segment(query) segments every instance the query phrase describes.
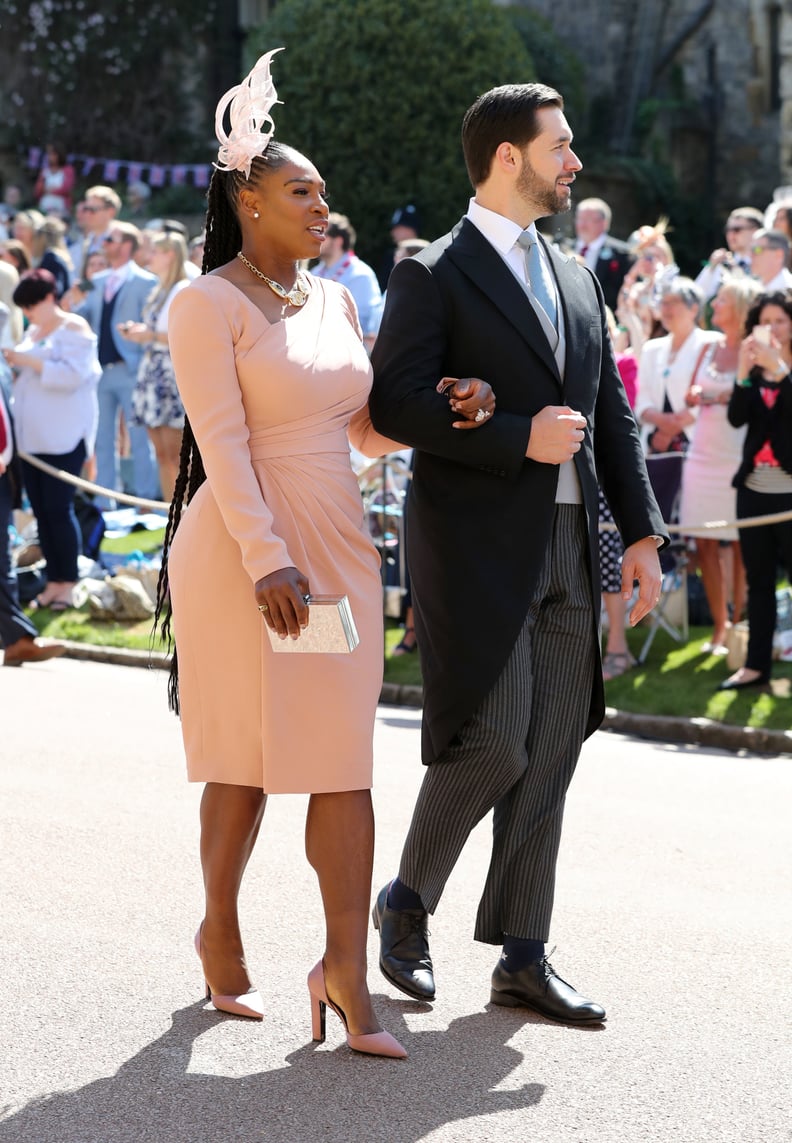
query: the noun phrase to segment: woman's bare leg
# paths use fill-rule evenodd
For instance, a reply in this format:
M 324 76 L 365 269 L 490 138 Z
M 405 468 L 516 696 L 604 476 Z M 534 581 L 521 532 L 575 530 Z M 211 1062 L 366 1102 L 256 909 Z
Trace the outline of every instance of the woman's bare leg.
M 379 1031 L 380 1027 L 372 1008 L 366 980 L 366 948 L 373 862 L 374 822 L 370 790 L 353 791 L 311 795 L 306 823 L 306 855 L 318 876 L 326 920 L 325 978 L 328 995 L 345 1013 L 352 1034 L 366 1034 Z
M 200 850 L 206 897 L 206 911 L 201 934 L 203 966 L 211 991 L 223 995 L 239 995 L 249 990 L 251 985 L 246 965 L 238 918 L 238 896 L 243 875 L 257 838 L 266 803 L 266 797 L 260 788 L 207 782 L 202 798 L 200 811 L 201 833 Z
M 171 501 L 176 479 L 179 471 L 182 430 L 164 426 L 148 428 L 148 434 L 156 453 L 162 495 L 164 500 Z

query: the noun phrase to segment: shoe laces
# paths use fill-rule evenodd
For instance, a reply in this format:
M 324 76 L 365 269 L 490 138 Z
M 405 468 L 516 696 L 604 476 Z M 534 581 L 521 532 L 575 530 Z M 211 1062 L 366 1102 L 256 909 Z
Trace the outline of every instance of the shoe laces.
M 573 987 L 558 974 L 550 962 L 549 958 L 555 953 L 557 946 L 553 946 L 551 950 L 541 958 L 540 963 L 544 969 L 547 977 L 553 976 L 571 988 Z

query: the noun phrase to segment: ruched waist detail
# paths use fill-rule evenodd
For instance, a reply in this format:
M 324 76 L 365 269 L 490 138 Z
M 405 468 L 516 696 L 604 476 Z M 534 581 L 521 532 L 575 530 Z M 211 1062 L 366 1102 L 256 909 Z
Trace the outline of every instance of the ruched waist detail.
M 323 453 L 336 453 L 349 454 L 349 444 L 346 430 L 342 428 L 328 431 L 324 425 L 324 431 L 319 431 L 313 436 L 306 432 L 305 426 L 302 424 L 291 432 L 285 431 L 280 427 L 275 430 L 265 430 L 251 433 L 248 441 L 251 460 L 260 460 L 290 456 L 299 456 Z

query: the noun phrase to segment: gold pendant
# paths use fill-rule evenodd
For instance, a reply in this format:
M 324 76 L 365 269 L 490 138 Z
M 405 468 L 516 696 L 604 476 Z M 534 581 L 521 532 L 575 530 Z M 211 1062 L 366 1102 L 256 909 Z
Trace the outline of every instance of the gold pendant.
M 288 291 L 278 282 L 267 277 L 251 262 L 247 258 L 240 250 L 236 255 L 248 269 L 268 286 L 277 296 L 291 305 L 298 308 L 306 303 L 308 296 L 308 290 L 303 286 L 301 274 L 298 270 L 296 282 L 292 289 Z

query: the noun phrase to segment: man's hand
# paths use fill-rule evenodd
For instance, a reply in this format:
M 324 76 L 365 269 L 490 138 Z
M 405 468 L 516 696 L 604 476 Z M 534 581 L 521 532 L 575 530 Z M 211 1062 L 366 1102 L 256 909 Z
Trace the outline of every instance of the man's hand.
M 622 598 L 626 601 L 632 597 L 634 580 L 639 582 L 639 596 L 629 615 L 630 626 L 634 626 L 651 611 L 660 600 L 662 577 L 657 548 L 657 543 L 653 537 L 647 537 L 625 548 L 622 563 Z
M 582 415 L 567 406 L 546 406 L 533 417 L 526 457 L 538 462 L 558 465 L 569 461 L 575 453 L 579 451 L 583 440 L 586 421 Z

